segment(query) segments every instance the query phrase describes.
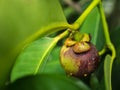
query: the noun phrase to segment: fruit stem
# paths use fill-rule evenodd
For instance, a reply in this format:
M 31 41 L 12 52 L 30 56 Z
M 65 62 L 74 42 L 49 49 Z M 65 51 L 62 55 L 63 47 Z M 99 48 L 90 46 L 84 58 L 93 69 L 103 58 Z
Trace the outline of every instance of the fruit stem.
M 73 25 L 75 30 L 79 29 L 79 28 L 82 24 L 88 15 L 92 10 L 92 9 L 98 5 L 101 0 L 93 0 L 92 2 L 88 7 L 81 15 L 74 23 Z
M 112 65 L 114 60 L 116 56 L 116 52 L 114 46 L 111 41 L 110 39 L 108 27 L 107 23 L 103 9 L 102 4 L 102 2 L 100 2 L 99 5 L 99 9 L 102 21 L 104 33 L 106 41 L 107 47 L 107 48 L 111 50 L 112 54 L 111 60 L 110 63 L 110 90 L 112 90 L 111 76 L 112 72 Z M 106 86 L 106 90 L 109 90 L 108 86 L 107 88 Z M 102 52 L 103 54 L 104 50 L 104 48 Z M 105 85 L 107 83 L 105 80 Z M 101 54 L 101 53 L 100 52 L 100 54 Z
M 68 29 L 56 37 L 54 38 L 58 41 L 63 38 L 67 36 L 68 34 L 69 36 L 70 31 L 69 33 L 69 29 Z
M 92 2 L 88 7 L 77 20 L 73 23 L 72 27 L 73 29 L 71 30 L 75 30 L 79 29 L 79 28 L 82 24 L 88 15 L 92 10 L 92 9 L 98 5 L 101 0 L 93 0 Z M 67 29 L 67 30 L 62 33 L 62 34 L 57 36 L 56 39 L 60 39 L 59 40 L 63 38 L 69 34 L 69 29 Z
M 106 51 L 108 49 L 106 47 L 102 47 L 104 48 L 100 51 L 99 52 L 99 56 L 103 55 Z
M 114 60 L 116 56 L 116 52 L 114 46 L 111 41 L 110 39 L 108 26 L 107 23 L 103 9 L 102 4 L 102 2 L 100 2 L 99 5 L 99 10 L 101 15 L 103 27 L 104 32 L 107 46 L 112 52 L 112 60 Z

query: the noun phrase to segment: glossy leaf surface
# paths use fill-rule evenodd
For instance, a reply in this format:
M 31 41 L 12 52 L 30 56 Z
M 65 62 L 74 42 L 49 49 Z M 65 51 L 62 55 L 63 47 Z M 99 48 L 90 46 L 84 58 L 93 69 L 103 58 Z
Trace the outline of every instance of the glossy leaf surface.
M 54 73 L 66 75 L 66 74 L 60 63 L 60 59 L 59 61 L 60 57 L 60 51 L 61 47 L 59 46 L 57 46 L 57 48 L 56 46 L 50 54 L 48 58 L 48 60 L 45 66 L 44 67 L 44 71 L 42 72 L 47 73 Z M 40 73 L 40 72 L 39 71 L 39 73 Z
M 48 59 L 49 54 L 53 48 L 56 44 L 57 43 L 56 39 L 52 38 L 44 37 L 42 38 L 41 38 L 31 43 L 28 47 L 24 49 L 22 53 L 19 55 L 17 59 L 14 67 L 12 71 L 11 78 L 12 81 L 14 81 L 14 80 L 27 75 L 34 75 L 38 73 L 39 72 L 43 72 L 44 68 L 44 64 L 46 64 Z
M 22 44 L 26 39 L 29 39 L 29 37 L 33 36 L 32 40 L 28 41 L 28 43 L 27 44 L 35 39 L 38 38 L 38 34 L 37 33 L 37 37 L 35 33 L 39 31 L 39 33 L 42 27 L 42 32 L 44 32 L 44 27 L 48 26 L 49 28 L 55 24 L 55 26 L 59 25 L 59 24 L 63 23 L 66 25 L 67 23 L 65 18 L 58 0 L 9 0 L 11 1 L 5 0 L 0 0 L 0 74 L 0 85 L 3 84 L 9 75 L 10 69 L 14 62 L 14 59 L 24 45 L 26 45 L 26 43 Z M 18 45 L 22 45 L 21 46 L 18 50 L 14 52 L 13 56 L 10 55 L 10 51 L 11 53 Z M 63 27 L 65 26 L 63 25 L 62 25 Z M 50 32 L 48 29 L 47 30 Z M 35 38 L 34 36 L 35 34 Z

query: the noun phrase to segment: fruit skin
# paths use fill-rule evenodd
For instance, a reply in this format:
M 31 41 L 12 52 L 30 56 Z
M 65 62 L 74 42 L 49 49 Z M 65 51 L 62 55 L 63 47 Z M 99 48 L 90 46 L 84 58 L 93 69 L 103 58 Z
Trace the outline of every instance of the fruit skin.
M 62 47 L 60 54 L 60 60 L 61 64 L 65 70 L 67 74 L 77 77 L 81 77 L 86 76 L 94 71 L 96 71 L 94 70 L 98 67 L 99 61 L 99 57 L 98 52 L 94 45 L 91 43 L 89 43 L 90 47 L 91 47 L 88 51 L 80 53 L 75 53 L 73 49 L 74 46 L 68 47 L 65 45 Z

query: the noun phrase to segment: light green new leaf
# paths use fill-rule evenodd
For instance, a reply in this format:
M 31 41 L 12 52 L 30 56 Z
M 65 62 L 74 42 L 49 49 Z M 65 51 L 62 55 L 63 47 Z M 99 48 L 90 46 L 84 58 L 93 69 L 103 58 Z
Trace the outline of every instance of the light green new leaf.
M 11 74 L 11 81 L 13 81 L 21 77 L 28 75 L 33 75 L 38 73 L 40 69 L 40 71 L 41 73 L 44 69 L 44 65 L 47 61 L 49 59 L 47 59 L 50 52 L 56 44 L 58 40 L 56 38 L 52 38 L 44 37 L 42 38 L 40 38 L 40 39 L 33 42 L 27 47 L 26 47 L 18 57 L 15 64 Z
M 106 89 L 104 90 L 112 90 L 112 87 L 111 84 L 112 86 L 111 81 L 111 69 L 110 65 L 112 60 L 111 61 L 111 57 L 112 56 L 108 55 L 105 57 L 104 66 L 104 75 L 105 83 L 105 87 Z
M 104 44 L 104 37 L 103 30 L 101 30 L 100 20 L 100 16 L 99 11 L 97 7 L 95 7 L 90 13 L 87 17 L 85 21 L 80 29 L 80 32 L 83 33 L 87 33 L 91 35 L 91 40 L 92 38 L 91 42 L 96 46 L 98 50 L 101 50 L 103 48 Z
M 14 62 L 16 56 L 20 51 L 23 46 L 29 43 L 40 36 L 41 35 L 45 35 L 52 32 L 51 31 L 51 30 L 55 31 L 58 30 L 65 29 L 68 24 L 62 10 L 58 0 L 0 0 L 0 86 L 4 84 L 3 81 L 4 83 L 7 79 L 9 75 L 10 70 Z M 11 57 L 10 53 L 19 45 L 20 46 L 14 53 Z M 24 40 L 28 39 L 27 40 L 27 41 Z M 50 29 L 47 28 L 52 28 Z M 63 28 L 60 28 L 61 27 Z

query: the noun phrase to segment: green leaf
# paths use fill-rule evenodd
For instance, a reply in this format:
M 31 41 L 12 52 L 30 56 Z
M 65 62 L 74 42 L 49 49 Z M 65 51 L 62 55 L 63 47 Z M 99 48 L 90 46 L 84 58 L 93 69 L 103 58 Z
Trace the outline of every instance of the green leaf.
M 113 43 L 115 46 L 115 48 L 118 48 L 120 43 L 120 39 L 118 38 L 120 34 L 120 28 L 116 29 L 111 31 L 113 32 L 110 32 L 111 36 L 110 34 L 111 38 L 111 39 Z
M 54 74 L 40 74 L 42 75 L 37 75 L 25 77 L 17 80 L 15 82 L 8 86 L 8 90 L 68 90 L 66 89 L 71 90 L 91 90 L 81 81 L 80 81 L 77 83 L 75 83 L 76 79 L 72 78 L 72 79 L 65 76 Z
M 100 22 L 101 24 L 100 20 L 100 16 L 99 11 L 97 7 L 95 7 L 90 13 L 87 17 L 81 28 L 80 27 L 80 32 L 83 33 L 89 33 L 90 34 L 92 39 L 91 42 L 96 46 L 98 50 L 101 50 L 103 48 L 104 44 L 104 37 L 103 30 L 101 30 L 101 27 Z
M 119 90 L 120 88 L 120 83 L 119 85 L 120 77 L 120 47 L 118 48 L 117 49 L 117 56 L 115 60 L 113 65 L 112 76 L 112 89 L 115 90 Z
M 105 87 L 106 89 L 104 90 L 112 90 L 112 87 L 111 84 L 112 86 L 111 81 L 111 69 L 110 65 L 112 60 L 111 61 L 111 57 L 112 56 L 108 55 L 105 57 L 104 66 L 104 75 L 105 83 Z
M 52 32 L 48 30 L 50 30 L 57 31 L 55 30 L 65 29 L 68 24 L 62 10 L 58 0 L 19 0 L 9 0 L 11 1 L 5 0 L 0 0 L 0 74 L 0 86 L 3 85 L 3 81 L 4 83 L 9 75 L 10 70 L 14 62 L 16 56 L 20 51 L 23 46 L 38 38 L 39 34 L 42 33 L 41 35 L 44 34 L 44 35 L 49 33 Z M 10 55 L 10 51 L 11 52 L 19 45 L 20 47 L 14 52 L 13 56 Z M 26 39 L 29 41 L 25 41 Z M 24 43 L 23 43 L 24 41 L 26 42 Z M 64 28 L 61 28 L 62 27 Z M 52 29 L 49 29 L 50 28 Z
M 60 59 L 59 61 L 60 57 L 60 53 L 61 47 L 59 46 L 58 48 L 58 46 L 54 48 L 50 54 L 48 58 L 48 60 L 44 68 L 44 73 L 53 73 L 62 74 L 66 75 L 66 74 L 60 63 Z
M 112 89 L 115 90 L 119 90 L 120 88 L 119 82 L 120 80 L 120 39 L 118 38 L 120 34 L 120 28 L 119 28 L 115 30 L 112 30 L 111 35 L 111 39 L 114 45 L 115 45 L 116 51 L 116 55 L 117 53 L 116 58 L 113 64 L 112 77 Z
M 13 81 L 21 77 L 28 75 L 33 75 L 38 73 L 39 72 L 43 72 L 44 68 L 44 64 L 47 62 L 48 58 L 48 56 L 50 52 L 56 44 L 58 40 L 56 38 L 52 38 L 45 37 L 41 38 L 33 42 L 29 45 L 28 44 L 28 48 L 27 46 L 18 57 L 15 64 L 13 69 L 12 72 L 11 77 L 11 81 Z
M 116 57 L 117 56 L 113 64 L 112 77 L 112 89 L 115 90 L 119 90 L 120 88 L 120 83 L 119 85 L 120 77 L 120 48 L 119 43 L 116 50 L 117 50 L 116 54 L 117 53 Z
M 92 89 L 93 90 L 98 90 L 99 82 L 97 76 L 93 73 L 92 75 L 91 73 L 90 81 L 90 85 Z

